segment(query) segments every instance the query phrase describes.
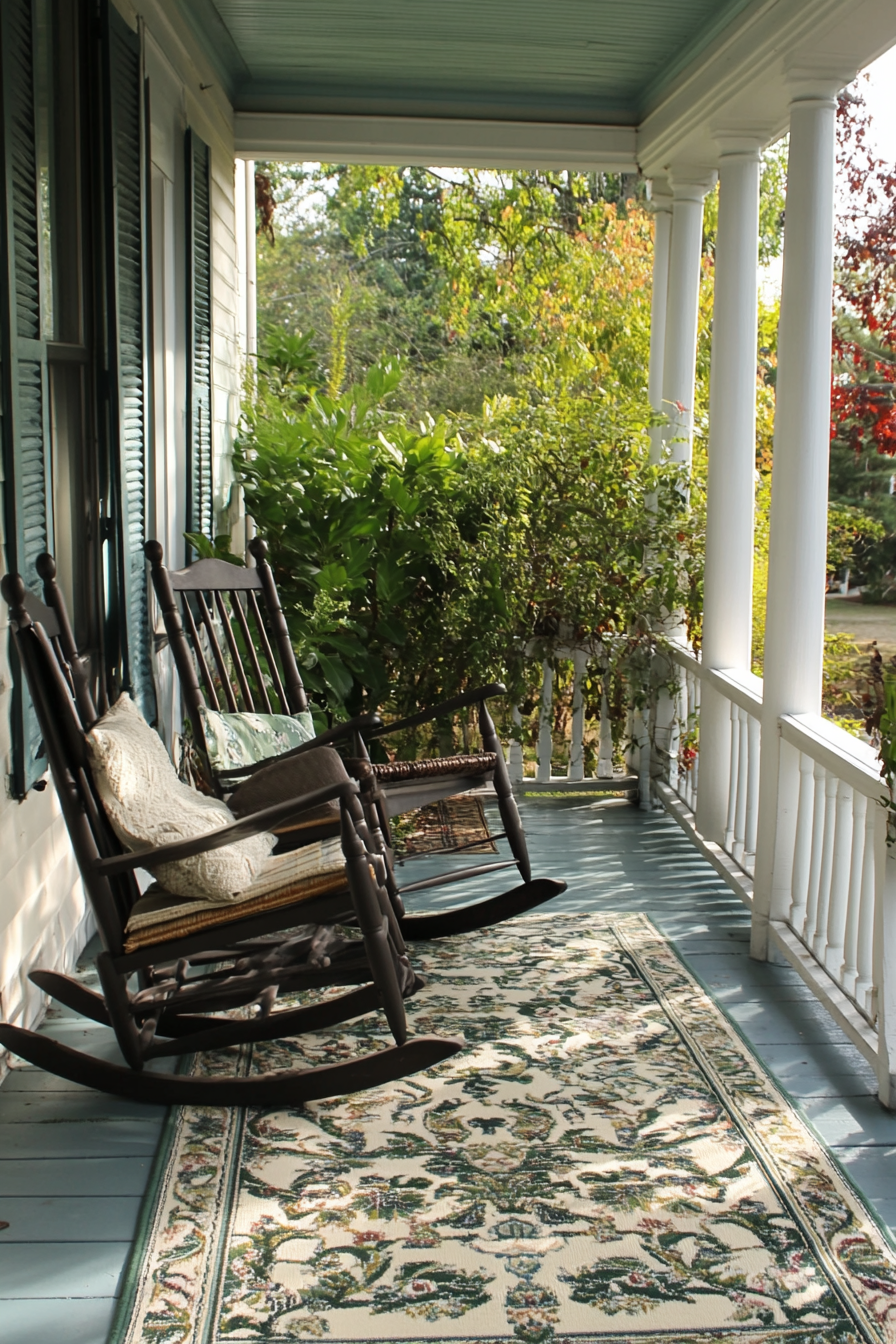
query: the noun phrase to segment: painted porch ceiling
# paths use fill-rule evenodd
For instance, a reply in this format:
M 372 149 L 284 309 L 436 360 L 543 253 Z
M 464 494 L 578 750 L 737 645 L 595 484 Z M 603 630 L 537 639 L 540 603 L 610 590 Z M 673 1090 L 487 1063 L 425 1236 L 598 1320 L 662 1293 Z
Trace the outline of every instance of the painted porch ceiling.
M 677 75 L 747 7 L 751 0 L 452 0 L 280 0 L 173 0 L 215 66 L 231 104 L 239 111 L 441 117 L 637 125 Z

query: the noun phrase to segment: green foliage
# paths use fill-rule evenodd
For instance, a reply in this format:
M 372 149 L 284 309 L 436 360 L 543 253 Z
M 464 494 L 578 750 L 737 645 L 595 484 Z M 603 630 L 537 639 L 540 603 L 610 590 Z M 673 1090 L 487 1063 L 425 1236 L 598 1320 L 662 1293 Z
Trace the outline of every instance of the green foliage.
M 213 542 L 202 533 L 184 532 L 184 538 L 195 552 L 198 559 L 219 559 L 240 566 L 245 566 L 243 558 L 233 553 L 230 548 L 231 539 L 229 535 L 217 535 Z
M 509 677 L 518 697 L 525 693 L 534 643 L 543 656 L 571 636 L 597 642 L 612 632 L 629 653 L 649 638 L 664 611 L 698 607 L 699 542 L 687 513 L 680 467 L 651 464 L 646 430 L 653 417 L 645 404 L 563 391 L 548 400 L 498 398 L 475 420 L 426 420 L 415 428 L 388 405 L 401 380 L 396 362 L 371 367 L 364 381 L 335 398 L 311 389 L 319 379 L 291 383 L 271 354 L 284 342 L 266 348 L 255 399 L 246 411 L 234 462 L 245 489 L 247 509 L 270 544 L 278 582 L 309 690 L 330 710 L 360 711 L 386 705 L 402 713 L 484 680 Z
M 235 457 L 249 512 L 268 539 L 290 625 L 313 697 L 330 711 L 379 708 L 405 712 L 484 679 L 505 679 L 518 703 L 532 702 L 538 663 L 571 638 L 593 644 L 596 667 L 609 669 L 613 718 L 622 730 L 625 701 L 648 679 L 655 631 L 682 612 L 696 641 L 701 609 L 707 383 L 712 287 L 709 257 L 702 292 L 695 470 L 689 486 L 679 466 L 651 462 L 647 429 L 655 418 L 647 404 L 653 221 L 636 180 L 590 174 L 488 173 L 335 166 L 275 169 L 265 166 L 284 205 L 275 249 L 260 249 L 259 316 L 270 325 Z M 588 715 L 597 713 L 601 686 L 597 672 L 586 688 Z
M 887 797 L 883 800 L 888 809 L 887 843 L 891 845 L 896 842 L 896 675 L 886 670 L 883 674 L 883 706 L 879 723 L 879 754 L 881 762 L 881 775 L 887 787 Z
M 853 505 L 831 500 L 828 507 L 827 567 L 829 572 L 835 573 L 848 568 L 854 568 L 863 552 L 867 550 L 869 544 L 884 538 L 886 530 L 883 523 Z

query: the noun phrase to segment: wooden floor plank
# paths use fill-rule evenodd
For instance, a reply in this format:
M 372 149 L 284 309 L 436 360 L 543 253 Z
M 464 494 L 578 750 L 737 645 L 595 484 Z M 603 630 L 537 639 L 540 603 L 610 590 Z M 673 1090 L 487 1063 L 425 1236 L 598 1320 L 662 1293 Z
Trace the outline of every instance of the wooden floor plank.
M 159 1108 L 160 1119 L 156 1120 L 102 1120 L 38 1125 L 0 1124 L 0 1163 L 25 1159 L 60 1157 L 81 1159 L 87 1157 L 151 1157 L 156 1149 L 162 1124 L 163 1109 Z
M 10 1197 L 0 1195 L 0 1220 L 10 1225 L 0 1232 L 0 1247 L 15 1242 L 81 1242 L 92 1241 L 129 1242 L 133 1238 L 141 1202 L 140 1195 L 112 1197 L 104 1196 L 22 1196 Z
M 40 1091 L 36 1090 L 8 1091 L 0 1087 L 0 1125 L 50 1123 L 61 1121 L 86 1121 L 112 1119 L 157 1120 L 166 1113 L 164 1108 L 97 1093 L 89 1089 Z
M 56 1158 L 20 1159 L 0 1160 L 0 1202 L 5 1197 L 28 1196 L 37 1197 L 60 1196 L 139 1196 L 145 1191 L 152 1163 L 152 1155 L 124 1157 L 81 1157 L 75 1162 L 64 1148 Z
M 2 1344 L 106 1344 L 117 1302 L 114 1297 L 76 1299 L 25 1299 L 4 1301 L 2 1307 Z
M 875 1097 L 806 1100 L 803 1104 L 805 1114 L 819 1134 L 829 1146 L 838 1148 L 849 1147 L 884 1146 L 896 1152 L 896 1115 L 883 1109 Z
M 0 1299 L 69 1298 L 112 1297 L 116 1295 L 123 1265 L 131 1242 L 104 1242 L 44 1242 L 37 1253 L 33 1243 L 0 1244 Z
M 13 1068 L 6 1077 L 0 1090 L 0 1099 L 11 1092 L 31 1092 L 64 1091 L 72 1093 L 90 1094 L 91 1090 L 84 1086 L 50 1074 L 43 1070 L 28 1066 Z

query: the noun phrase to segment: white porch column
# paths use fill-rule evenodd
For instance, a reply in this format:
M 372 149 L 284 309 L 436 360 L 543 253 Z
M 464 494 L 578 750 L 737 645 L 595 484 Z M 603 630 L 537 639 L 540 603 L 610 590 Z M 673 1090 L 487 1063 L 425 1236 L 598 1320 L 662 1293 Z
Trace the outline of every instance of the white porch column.
M 652 182 L 651 205 L 654 215 L 654 248 L 653 257 L 648 395 L 651 407 L 656 413 L 662 413 L 664 351 L 666 332 L 670 245 L 672 229 L 672 196 L 667 184 L 660 179 Z M 659 461 L 662 454 L 663 427 L 655 426 L 650 430 L 653 459 Z
M 663 362 L 661 409 L 670 421 L 662 430 L 662 442 L 668 449 L 673 461 L 690 464 L 692 443 L 699 295 L 701 273 L 703 200 L 715 177 L 677 171 L 673 168 L 671 177 L 672 195 L 672 220 Z M 676 698 L 663 691 L 657 698 L 654 734 L 655 766 L 662 778 L 674 770 L 678 752 Z M 676 626 L 681 617 L 670 612 L 667 632 L 673 639 L 682 633 Z
M 792 856 L 799 787 L 796 767 L 779 751 L 778 718 L 784 713 L 820 712 L 823 641 L 830 405 L 835 123 L 835 94 L 843 79 L 817 79 L 796 84 L 792 105 L 777 381 L 764 672 L 759 817 L 751 944 L 752 957 L 768 958 L 768 920 L 785 918 L 790 905 Z
M 672 195 L 665 179 L 654 179 L 651 184 L 651 207 L 655 215 L 652 281 L 650 346 L 648 380 L 648 396 L 651 407 L 658 414 L 662 413 L 663 370 L 667 319 L 669 262 L 672 227 Z M 650 708 L 646 706 L 639 718 L 638 751 L 639 805 L 642 810 L 650 810 L 653 805 L 651 784 L 652 770 L 649 724 Z M 657 424 L 650 429 L 651 457 L 656 463 L 662 459 L 663 427 Z
M 663 441 L 670 447 L 673 460 L 689 464 L 691 457 L 699 294 L 701 271 L 703 202 L 715 176 L 696 176 L 673 169 L 671 180 L 672 192 L 672 218 L 662 380 L 662 410 L 669 418 L 670 424 L 663 429 Z
M 759 141 L 728 137 L 720 140 L 720 197 L 716 254 L 711 377 L 702 661 L 705 667 L 751 669 L 752 599 L 758 261 L 759 192 Z M 696 820 L 699 833 L 721 845 L 724 839 L 730 766 L 730 704 L 707 683 L 703 683 L 700 714 L 700 765 Z

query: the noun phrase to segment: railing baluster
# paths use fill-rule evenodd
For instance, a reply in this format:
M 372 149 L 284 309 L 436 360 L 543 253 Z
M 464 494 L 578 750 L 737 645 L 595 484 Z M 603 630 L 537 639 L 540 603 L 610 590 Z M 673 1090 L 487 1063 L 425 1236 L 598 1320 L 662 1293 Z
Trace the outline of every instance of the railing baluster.
M 845 934 L 850 883 L 850 869 L 853 845 L 853 788 L 841 779 L 837 792 L 833 866 L 822 957 L 824 964 L 831 975 L 839 981 L 843 967 Z
M 651 751 L 649 718 L 650 708 L 646 705 L 634 713 L 635 735 L 638 751 L 639 809 L 649 811 L 653 805 L 651 766 Z
M 748 714 L 738 706 L 738 736 L 739 742 L 737 784 L 737 798 L 732 855 L 737 863 L 743 865 L 745 831 L 746 827 L 748 757 Z
M 601 680 L 601 700 L 599 734 L 599 746 L 597 774 L 599 778 L 606 779 L 611 778 L 613 773 L 613 745 L 608 693 L 609 687 L 609 675 L 605 673 Z
M 550 662 L 546 660 L 543 664 L 543 677 L 537 750 L 537 781 L 543 783 L 550 782 L 551 772 L 553 713 L 553 671 Z
M 844 956 L 840 981 L 847 994 L 854 995 L 858 976 L 857 959 L 859 924 L 867 840 L 866 829 L 867 798 L 863 793 L 856 791 L 853 798 L 853 821 L 849 884 L 844 935 Z
M 826 772 L 824 795 L 824 812 L 822 854 L 815 922 L 811 934 L 807 928 L 807 941 L 817 959 L 823 964 L 826 941 L 828 913 L 833 875 L 839 781 L 832 772 Z
M 805 919 L 803 929 L 796 929 L 806 943 L 810 943 L 815 931 L 819 896 L 819 887 L 821 871 L 825 817 L 825 792 L 824 785 L 826 773 L 822 765 L 815 763 L 813 772 L 814 782 L 814 797 L 810 868 Z
M 524 769 L 522 744 L 518 737 L 513 736 L 510 741 L 508 753 L 508 772 L 511 783 L 522 783 L 524 776 Z M 520 730 L 523 722 L 519 706 L 514 705 L 512 709 L 512 722 L 514 729 Z
M 753 715 L 747 715 L 747 726 L 748 754 L 746 820 L 743 865 L 748 873 L 753 874 L 755 870 L 755 859 L 758 824 L 759 792 L 760 722 Z
M 873 967 L 874 945 L 874 929 L 877 876 L 876 832 L 879 821 L 876 807 L 869 807 L 866 811 L 864 856 L 857 947 L 857 976 L 854 993 L 855 1002 L 866 1014 L 874 1010 L 874 971 Z
M 573 681 L 572 702 L 571 737 L 567 776 L 569 780 L 578 782 L 584 780 L 584 701 L 582 683 L 587 665 L 587 654 L 577 648 L 573 653 L 574 677 Z M 601 719 L 601 729 L 604 727 Z
M 693 693 L 694 675 L 691 669 L 685 669 L 683 681 L 684 732 L 686 737 L 690 735 L 694 727 L 693 708 Z M 684 768 L 680 768 L 680 792 L 688 807 L 693 810 L 694 801 L 693 794 L 693 761 L 687 761 Z
M 696 811 L 699 781 L 699 767 L 700 763 L 699 744 L 699 731 L 701 696 L 701 684 L 700 677 L 695 674 L 694 679 L 694 706 L 693 710 L 694 720 L 697 730 L 697 749 L 692 768 L 692 810 Z
M 799 759 L 800 786 L 795 840 L 789 923 L 794 932 L 802 934 L 806 916 L 810 878 L 813 832 L 813 820 L 815 796 L 814 763 L 811 757 L 801 751 Z
M 740 735 L 739 730 L 739 708 L 732 700 L 730 704 L 730 716 L 731 720 L 730 767 L 727 818 L 724 842 L 725 851 L 733 855 L 735 833 L 737 798 L 737 786 L 739 766 Z

